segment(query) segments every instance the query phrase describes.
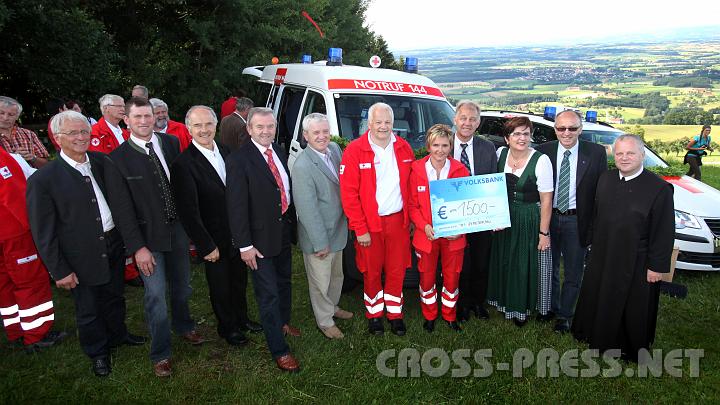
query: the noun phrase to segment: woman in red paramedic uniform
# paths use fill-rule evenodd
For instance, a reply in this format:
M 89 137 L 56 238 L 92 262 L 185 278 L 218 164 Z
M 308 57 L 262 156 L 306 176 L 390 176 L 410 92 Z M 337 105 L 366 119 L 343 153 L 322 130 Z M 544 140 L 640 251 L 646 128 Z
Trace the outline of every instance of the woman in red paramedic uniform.
M 426 138 L 426 147 L 429 155 L 413 163 L 410 179 L 410 192 L 409 215 L 415 226 L 413 243 L 418 259 L 418 270 L 420 274 L 420 289 L 421 307 L 425 321 L 423 327 L 428 332 L 433 332 L 438 310 L 437 299 L 436 270 L 439 257 L 442 265 L 442 290 L 440 296 L 442 307 L 442 316 L 450 328 L 456 331 L 461 330 L 456 320 L 456 305 L 459 293 L 458 283 L 463 261 L 463 255 L 466 242 L 464 235 L 435 238 L 433 229 L 429 187 L 429 181 L 469 176 L 469 172 L 463 164 L 451 157 L 453 133 L 450 127 L 438 123 L 429 129 Z

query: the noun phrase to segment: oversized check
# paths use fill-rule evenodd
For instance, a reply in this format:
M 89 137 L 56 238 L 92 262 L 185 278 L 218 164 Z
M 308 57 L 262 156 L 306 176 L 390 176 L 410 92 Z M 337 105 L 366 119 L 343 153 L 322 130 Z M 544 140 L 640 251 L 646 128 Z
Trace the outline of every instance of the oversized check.
M 432 181 L 429 183 L 432 212 L 432 224 L 436 237 L 442 237 L 500 228 L 510 227 L 510 221 L 506 182 L 504 173 L 492 174 Z

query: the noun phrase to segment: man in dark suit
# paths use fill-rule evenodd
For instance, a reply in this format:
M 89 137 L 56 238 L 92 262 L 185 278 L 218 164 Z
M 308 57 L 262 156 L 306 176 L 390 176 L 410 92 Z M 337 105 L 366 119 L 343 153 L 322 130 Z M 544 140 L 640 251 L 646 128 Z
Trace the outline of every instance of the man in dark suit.
M 289 325 L 291 308 L 291 242 L 296 218 L 291 198 L 289 171 L 286 164 L 286 156 L 274 141 L 277 124 L 270 108 L 252 108 L 248 115 L 248 130 L 251 140 L 227 158 L 227 207 L 234 246 L 240 249 L 241 258 L 251 270 L 256 299 L 269 349 L 279 368 L 284 371 L 299 372 L 299 364 L 291 353 L 283 335 L 300 336 L 300 331 Z
M 217 123 L 217 118 L 213 110 L 205 106 L 193 106 L 187 113 L 185 123 L 192 137 L 192 141 L 188 147 L 175 161 L 171 166 L 172 188 L 181 222 L 188 235 L 194 242 L 199 255 L 205 262 L 205 273 L 209 288 L 211 304 L 218 322 L 217 333 L 231 345 L 238 346 L 248 342 L 243 332 L 247 329 L 257 333 L 263 329 L 260 325 L 248 320 L 246 295 L 247 279 L 247 268 L 240 258 L 239 251 L 232 246 L 232 236 L 229 228 L 225 194 L 226 173 L 225 159 L 229 153 L 228 148 L 214 142 Z
M 150 356 L 155 374 L 159 377 L 170 377 L 172 370 L 170 361 L 171 349 L 170 323 L 166 301 L 166 282 L 170 284 L 170 292 L 172 315 L 172 324 L 174 331 L 195 346 L 206 342 L 195 330 L 195 323 L 191 318 L 188 303 L 191 294 L 188 238 L 177 218 L 176 204 L 171 192 L 169 167 L 179 153 L 179 142 L 174 136 L 153 132 L 154 118 L 152 107 L 147 99 L 133 98 L 126 103 L 125 121 L 131 132 L 129 139 L 110 154 L 115 170 L 109 170 L 107 180 L 111 203 L 120 207 L 129 206 L 136 214 L 126 221 L 120 220 L 118 226 L 128 251 L 133 254 L 145 286 L 144 308 L 152 339 Z
M 122 240 L 113 219 L 131 212 L 112 212 L 107 201 L 107 190 L 104 179 L 105 167 L 112 164 L 107 155 L 97 152 L 87 152 L 91 129 L 86 117 L 70 109 L 55 115 L 51 122 L 51 127 L 61 149 L 60 155 L 28 179 L 27 198 L 28 212 L 34 240 L 40 255 L 58 287 L 71 290 L 75 301 L 80 344 L 85 354 L 92 359 L 92 369 L 96 376 L 108 376 L 111 370 L 109 349 L 121 345 L 142 345 L 146 338 L 127 333 L 125 322 L 126 305 L 123 293 L 123 278 L 125 258 Z
M 491 242 L 491 231 L 485 231 L 466 234 L 467 240 L 462 270 L 459 281 L 460 294 L 458 300 L 457 319 L 462 322 L 468 320 L 472 311 L 479 319 L 488 319 L 489 315 L 483 304 L 486 299 L 488 280 L 488 271 Z M 497 158 L 494 145 L 490 142 L 474 135 L 480 123 L 480 108 L 477 103 L 467 100 L 463 100 L 456 105 L 456 114 L 454 119 L 456 132 L 453 143 L 453 157 L 465 165 L 471 175 L 483 175 L 497 172 Z
M 223 118 L 220 125 L 220 142 L 226 146 L 232 151 L 236 150 L 248 141 L 247 120 L 248 112 L 254 105 L 252 100 L 246 97 L 242 97 L 237 100 L 236 108 L 233 113 Z
M 553 165 L 555 188 L 550 229 L 553 267 L 551 313 L 539 319 L 548 321 L 557 316 L 554 331 L 562 333 L 569 331 L 583 277 L 585 256 L 592 237 L 591 230 L 596 188 L 599 176 L 607 170 L 607 156 L 604 147 L 594 143 L 578 140 L 582 130 L 582 117 L 574 110 L 566 110 L 556 115 L 554 127 L 558 140 L 539 145 L 537 149 L 549 157 Z M 564 278 L 561 291 L 560 282 L 560 260 L 562 255 L 564 265 Z

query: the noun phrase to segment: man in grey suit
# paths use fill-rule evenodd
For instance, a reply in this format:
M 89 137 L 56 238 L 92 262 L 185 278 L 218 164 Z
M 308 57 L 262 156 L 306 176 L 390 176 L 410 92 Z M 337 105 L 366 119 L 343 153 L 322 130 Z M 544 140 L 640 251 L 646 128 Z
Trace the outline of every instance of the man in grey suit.
M 343 338 L 342 332 L 335 324 L 333 318 L 346 319 L 352 318 L 353 314 L 338 307 L 343 282 L 342 261 L 342 251 L 346 245 L 348 232 L 347 221 L 341 205 L 338 175 L 339 166 L 341 159 L 341 151 L 338 145 L 330 141 L 330 131 L 327 117 L 319 113 L 313 113 L 306 116 L 302 121 L 303 135 L 309 146 L 298 156 L 291 171 L 291 176 L 293 183 L 293 197 L 298 217 L 298 242 L 303 254 L 309 285 L 310 298 L 313 310 L 318 326 L 325 336 L 331 339 Z

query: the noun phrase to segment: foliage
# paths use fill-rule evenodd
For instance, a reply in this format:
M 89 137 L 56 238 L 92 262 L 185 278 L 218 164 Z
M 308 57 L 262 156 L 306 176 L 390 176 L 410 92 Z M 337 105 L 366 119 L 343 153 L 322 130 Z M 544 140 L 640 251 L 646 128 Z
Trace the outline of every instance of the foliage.
M 712 88 L 712 79 L 708 77 L 704 76 L 671 76 L 657 79 L 653 82 L 653 86 L 687 87 L 708 88 Z
M 669 110 L 665 115 L 663 122 L 663 124 L 670 125 L 690 125 L 694 124 L 698 125 L 702 125 L 715 122 L 714 117 L 712 113 L 704 110 L 701 108 L 675 108 Z
M 331 136 L 331 141 L 335 143 L 339 146 L 341 150 L 344 150 L 350 142 L 350 140 L 346 138 L 338 136 Z
M 299 61 L 302 54 L 309 53 L 316 60 L 325 59 L 328 47 L 343 47 L 344 63 L 366 65 L 372 53 L 383 58 L 383 67 L 397 67 L 384 39 L 370 31 L 363 23 L 368 0 L 279 0 L 270 2 L 262 0 L 198 2 L 179 0 L 126 0 L 89 2 L 78 0 L 18 0 L 0 5 L 0 66 L 0 86 L 4 94 L 17 97 L 27 108 L 26 118 L 38 120 L 44 117 L 41 107 L 52 97 L 72 97 L 85 102 L 93 116 L 98 114 L 95 101 L 105 92 L 128 96 L 133 85 L 139 83 L 148 87 L 152 96 L 161 98 L 169 104 L 172 115 L 178 116 L 193 104 L 205 104 L 216 108 L 237 88 L 246 87 L 251 97 L 258 97 L 249 87 L 253 80 L 242 75 L 242 67 L 269 64 L 273 55 L 283 62 Z M 320 26 L 325 36 L 321 37 L 313 26 L 300 14 L 305 10 Z

